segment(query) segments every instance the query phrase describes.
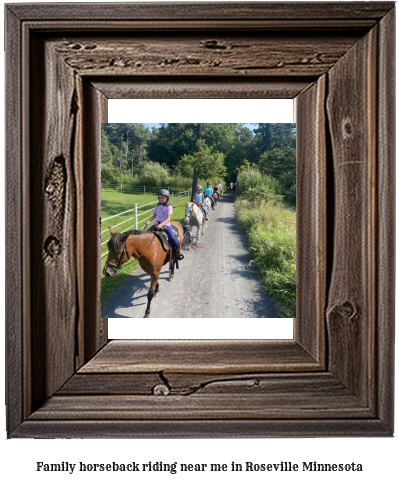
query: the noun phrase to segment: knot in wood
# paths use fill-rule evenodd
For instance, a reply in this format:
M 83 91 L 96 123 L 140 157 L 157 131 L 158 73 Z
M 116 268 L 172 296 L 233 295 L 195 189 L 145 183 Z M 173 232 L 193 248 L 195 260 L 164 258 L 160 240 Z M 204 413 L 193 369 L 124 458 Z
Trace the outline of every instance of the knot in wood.
M 343 133 L 344 137 L 351 137 L 353 133 L 353 126 L 350 120 L 346 119 L 343 123 Z
M 328 315 L 328 320 L 334 320 L 334 316 L 343 318 L 353 324 L 357 322 L 359 318 L 359 311 L 355 305 L 349 301 L 345 301 L 344 303 L 337 305 L 332 306 L 327 313 Z
M 154 386 L 152 391 L 153 393 L 153 395 L 162 396 L 166 396 L 170 394 L 170 390 L 168 386 L 165 384 L 158 384 Z
M 44 248 L 45 252 L 49 257 L 53 258 L 61 253 L 61 244 L 59 240 L 55 237 L 53 236 L 49 236 L 46 240 L 44 244 Z
M 97 47 L 97 45 L 95 44 L 89 44 L 84 46 L 84 50 L 89 51 L 95 50 Z
M 206 49 L 225 50 L 227 49 L 227 46 L 223 44 L 219 43 L 219 41 L 214 39 L 212 40 L 207 40 L 202 42 L 202 44 Z
M 51 179 L 49 182 L 48 180 L 45 188 L 45 192 L 49 198 L 50 199 L 51 199 L 56 190 L 56 187 L 53 181 Z

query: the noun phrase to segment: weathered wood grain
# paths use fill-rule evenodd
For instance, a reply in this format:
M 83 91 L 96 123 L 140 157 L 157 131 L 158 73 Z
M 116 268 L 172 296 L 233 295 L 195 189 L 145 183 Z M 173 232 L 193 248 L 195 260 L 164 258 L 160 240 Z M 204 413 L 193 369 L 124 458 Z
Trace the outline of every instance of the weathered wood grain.
M 158 76 L 193 76 L 197 75 L 250 77 L 255 76 L 297 77 L 302 76 L 318 76 L 325 73 L 356 41 L 358 35 L 349 33 L 338 36 L 327 33 L 317 35 L 293 34 L 285 36 L 261 33 L 256 35 L 243 33 L 232 35 L 193 35 L 174 35 L 170 34 L 151 37 L 147 34 L 139 35 L 119 36 L 116 41 L 106 37 L 77 37 L 61 42 L 56 42 L 55 48 L 66 64 L 83 75 L 98 76 L 112 75 L 135 76 L 153 75 L 155 70 Z
M 369 34 L 360 40 L 328 73 L 329 91 L 327 105 L 328 120 L 332 148 L 333 194 L 334 204 L 332 242 L 332 264 L 327 313 L 328 338 L 330 346 L 329 367 L 351 391 L 368 403 L 373 395 L 375 375 L 371 368 L 370 359 L 375 347 L 375 303 L 374 299 L 375 267 L 375 198 L 376 176 L 375 172 L 376 116 L 375 98 L 376 94 L 375 64 L 376 30 L 371 30 Z
M 290 2 L 274 2 L 216 3 L 209 2 L 205 3 L 186 3 L 183 9 L 181 4 L 166 3 L 148 4 L 131 3 L 127 5 L 122 3 L 89 5 L 59 4 L 37 4 L 33 10 L 28 4 L 10 5 L 8 9 L 21 20 L 71 20 L 75 22 L 84 19 L 93 21 L 89 24 L 93 30 L 93 22 L 104 20 L 118 20 L 125 21 L 129 18 L 152 21 L 157 20 L 179 21 L 184 23 L 193 19 L 199 19 L 206 22 L 205 27 L 211 20 L 239 20 L 246 23 L 252 20 L 267 19 L 283 23 L 288 20 L 294 21 L 306 28 L 308 22 L 325 20 L 330 22 L 338 20 L 340 26 L 347 21 L 362 25 L 369 20 L 376 22 L 382 18 L 387 12 L 393 8 L 393 2 L 380 2 L 372 4 L 368 2 L 358 2 L 354 5 L 349 2 L 325 2 L 318 4 L 304 2 L 300 5 L 296 5 Z
M 23 198 L 26 181 L 24 176 L 23 157 L 24 148 L 21 144 L 22 134 L 22 108 L 23 100 L 20 95 L 22 88 L 21 74 L 22 64 L 12 62 L 13 58 L 18 58 L 22 48 L 22 38 L 19 29 L 19 19 L 10 11 L 6 10 L 5 48 L 8 54 L 5 64 L 5 70 L 9 75 L 6 80 L 6 90 L 8 95 L 5 101 L 5 116 L 9 126 L 14 128 L 7 136 L 5 150 L 8 163 L 5 169 L 6 184 L 5 189 L 6 232 L 7 241 L 15 244 L 6 246 L 5 263 L 5 273 L 7 277 L 6 296 L 6 349 L 7 358 L 6 365 L 7 377 L 6 381 L 7 411 L 7 425 L 12 430 L 20 424 L 24 417 L 25 408 L 24 401 L 24 389 L 30 382 L 26 380 L 29 375 L 25 368 L 29 369 L 28 363 L 20 361 L 24 351 L 24 326 L 29 327 L 29 317 L 27 311 L 29 307 L 28 287 L 26 283 L 26 272 L 29 272 L 29 241 L 23 238 L 24 230 L 29 229 L 29 219 L 26 211 L 28 202 Z
M 7 197 L 7 238 L 19 239 L 17 252 L 8 251 L 7 271 L 13 278 L 7 297 L 8 341 L 8 433 L 10 437 L 143 437 L 393 435 L 393 309 L 393 194 L 394 141 L 392 95 L 394 89 L 392 59 L 394 4 L 385 2 L 317 4 L 192 4 L 183 11 L 179 5 L 77 5 L 7 5 L 6 56 L 9 69 L 7 113 L 18 127 L 7 132 L 7 164 L 11 182 Z M 299 312 L 296 320 L 294 342 L 107 342 L 105 321 L 100 319 L 99 276 L 92 271 L 99 263 L 99 249 L 87 249 L 85 232 L 98 232 L 100 174 L 99 123 L 106 120 L 106 103 L 110 93 L 132 96 L 250 97 L 291 95 L 297 97 L 298 127 L 298 207 L 301 239 L 310 238 L 309 249 L 299 243 Z M 327 301 L 328 316 L 321 314 Z
M 326 303 L 327 262 L 327 154 L 325 130 L 326 77 L 322 76 L 295 99 L 297 131 L 297 187 L 306 194 L 306 198 L 297 197 L 297 296 L 296 303 L 297 311 L 293 337 L 319 362 L 324 364 L 326 355 L 325 330 L 324 320 Z M 304 325 L 311 322 L 319 324 L 315 328 Z
M 154 395 L 177 395 L 186 396 L 194 394 L 223 394 L 236 395 L 241 393 L 261 395 L 268 394 L 284 394 L 289 390 L 296 393 L 300 393 L 305 391 L 309 394 L 317 390 L 320 394 L 324 390 L 328 396 L 335 393 L 346 394 L 344 386 L 329 373 L 320 373 L 316 375 L 308 372 L 282 373 L 268 373 L 211 374 L 162 371 L 158 373 L 136 373 L 132 374 L 118 373 L 86 373 L 80 372 L 76 374 L 57 392 L 57 396 L 68 395 L 114 395 L 131 396 Z
M 92 78 L 92 85 L 108 99 L 129 99 L 164 98 L 169 99 L 190 98 L 220 98 L 241 99 L 245 96 L 249 98 L 278 99 L 295 98 L 312 83 L 313 78 L 292 78 L 288 80 L 284 78 L 273 79 L 261 77 L 239 79 L 225 77 L 216 80 L 197 78 L 189 78 L 169 77 L 161 79 L 157 77 L 128 76 L 115 79 L 96 77 Z
M 328 419 L 342 419 L 355 418 L 360 419 L 373 418 L 373 413 L 368 409 L 362 407 L 354 396 L 337 394 L 335 390 L 331 395 L 311 393 L 293 394 L 283 394 L 276 397 L 269 395 L 240 394 L 233 408 L 232 402 L 228 395 L 213 395 L 212 398 L 198 395 L 185 397 L 171 396 L 157 398 L 144 396 L 139 399 L 126 396 L 102 396 L 98 397 L 88 396 L 62 397 L 54 396 L 45 405 L 30 416 L 29 421 L 74 420 L 108 421 L 131 420 L 150 420 L 154 418 L 159 421 L 166 420 L 223 420 L 227 421 L 271 419 L 279 420 L 284 419 L 314 419 L 314 409 L 318 410 L 317 420 Z M 295 399 L 295 407 L 292 406 L 292 399 Z M 327 406 L 326 399 L 331 400 Z
M 79 370 L 83 373 L 102 373 L 117 372 L 122 373 L 161 372 L 165 374 L 172 372 L 179 372 L 209 374 L 220 374 L 246 372 L 257 372 L 283 370 L 287 371 L 292 370 L 302 371 L 319 369 L 320 365 L 308 352 L 297 343 L 291 340 L 215 340 L 112 340 L 89 362 Z
M 107 374 L 82 374 L 80 373 L 75 375 L 56 393 L 62 395 L 95 395 L 106 394 L 115 395 L 119 394 L 126 395 L 150 395 L 154 393 L 154 387 L 165 384 L 160 374 L 121 374 L 117 373 Z
M 377 160 L 376 177 L 378 184 L 377 189 L 377 235 L 376 282 L 378 283 L 376 300 L 377 316 L 377 326 L 376 333 L 377 337 L 376 357 L 386 356 L 386 360 L 381 362 L 377 371 L 377 384 L 378 394 L 376 398 L 379 418 L 384 421 L 388 428 L 393 429 L 394 421 L 394 374 L 392 368 L 394 361 L 395 333 L 395 272 L 395 168 L 396 162 L 395 145 L 391 142 L 396 139 L 395 100 L 395 36 L 395 11 L 391 10 L 381 21 L 379 25 L 379 38 L 378 77 L 377 81 L 379 89 L 377 101 L 378 118 L 377 145 Z
M 108 341 L 107 320 L 101 320 L 101 296 L 100 292 L 101 262 L 100 232 L 101 198 L 101 123 L 106 120 L 107 110 L 103 107 L 107 102 L 101 92 L 93 88 L 92 83 L 85 83 L 83 93 L 84 100 L 83 129 L 86 143 L 83 150 L 84 171 L 82 185 L 85 189 L 85 194 L 81 201 L 84 207 L 84 229 L 81 235 L 81 241 L 84 252 L 84 342 L 84 363 Z M 89 246 L 87 236 L 91 236 Z
M 223 420 L 195 420 L 195 414 L 188 419 L 168 420 L 124 420 L 120 419 L 104 420 L 56 420 L 25 421 L 15 433 L 15 438 L 143 438 L 240 438 L 289 437 L 293 438 L 302 437 L 379 437 L 391 435 L 391 429 L 383 428 L 379 419 L 347 419 L 343 418 L 331 419 L 326 418 L 320 419 L 293 418 L 281 420 L 275 419 L 256 420 L 252 419 L 231 421 Z
M 32 327 L 31 331 L 32 375 L 33 392 L 31 405 L 38 404 L 55 392 L 74 372 L 75 330 L 78 311 L 76 299 L 76 259 L 75 246 L 76 242 L 75 227 L 76 197 L 73 173 L 75 161 L 73 152 L 75 142 L 77 109 L 78 105 L 73 73 L 54 52 L 49 51 L 44 63 L 42 42 L 32 43 L 34 53 L 38 62 L 32 68 L 31 103 L 32 111 L 31 140 L 31 159 L 34 163 L 31 193 L 32 240 L 31 244 L 32 258 L 31 268 L 32 296 Z M 44 86 L 42 79 L 57 79 L 57 82 Z M 45 107 L 55 107 L 51 111 Z M 41 219 L 37 221 L 37 215 L 41 215 Z

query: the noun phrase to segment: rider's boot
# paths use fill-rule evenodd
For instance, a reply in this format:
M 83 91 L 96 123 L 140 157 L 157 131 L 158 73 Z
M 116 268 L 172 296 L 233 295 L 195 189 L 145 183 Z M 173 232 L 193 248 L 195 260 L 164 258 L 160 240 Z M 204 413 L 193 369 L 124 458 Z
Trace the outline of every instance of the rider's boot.
M 175 252 L 177 260 L 183 260 L 185 257 L 181 252 L 179 248 L 175 248 Z

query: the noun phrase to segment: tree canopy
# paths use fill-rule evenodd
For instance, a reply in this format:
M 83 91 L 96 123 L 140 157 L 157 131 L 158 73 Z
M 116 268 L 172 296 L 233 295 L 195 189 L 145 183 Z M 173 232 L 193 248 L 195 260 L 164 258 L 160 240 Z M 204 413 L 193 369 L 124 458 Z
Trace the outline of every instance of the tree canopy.
M 281 124 L 260 123 L 252 130 L 244 124 L 234 123 L 167 123 L 151 130 L 143 124 L 135 123 L 102 123 L 101 138 L 102 178 L 125 178 L 129 175 L 134 178 L 148 177 L 151 171 L 162 177 L 177 175 L 191 179 L 193 188 L 199 180 L 209 180 L 235 181 L 238 173 L 245 167 L 255 167 L 265 174 L 274 178 L 279 185 L 283 195 L 290 194 L 295 191 L 296 175 L 296 125 L 291 123 Z

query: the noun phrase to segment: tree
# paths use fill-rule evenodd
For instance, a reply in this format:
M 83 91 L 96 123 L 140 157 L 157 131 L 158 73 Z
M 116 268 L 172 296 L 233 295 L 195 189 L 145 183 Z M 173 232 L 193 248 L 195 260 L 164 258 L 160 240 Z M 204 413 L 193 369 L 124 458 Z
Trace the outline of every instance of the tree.
M 183 155 L 195 152 L 197 148 L 197 143 L 196 124 L 171 123 L 163 125 L 158 129 L 154 129 L 151 139 L 148 146 L 148 155 L 149 159 L 165 164 L 169 167 L 173 168 L 176 166 Z
M 127 166 L 130 170 L 132 175 L 134 175 L 135 168 L 142 163 L 146 155 L 146 147 L 151 136 L 150 132 L 148 128 L 141 124 L 129 124 L 130 126 L 127 136 L 126 145 L 127 143 L 126 152 L 126 158 Z M 130 159 L 129 156 L 129 149 L 130 145 L 129 143 L 130 139 L 132 141 L 132 145 L 130 151 Z
M 183 174 L 187 174 L 188 171 L 191 171 L 193 175 L 192 194 L 194 195 L 196 191 L 195 189 L 198 183 L 199 178 L 214 180 L 223 178 L 226 174 L 226 168 L 224 164 L 224 155 L 220 152 L 215 152 L 212 147 L 208 147 L 203 140 L 199 140 L 198 149 L 195 153 L 184 155 L 179 162 L 178 166 Z
M 123 170 L 128 170 L 133 173 L 134 166 L 142 161 L 145 153 L 145 148 L 151 135 L 150 130 L 143 125 L 138 123 L 111 123 L 109 124 L 102 124 L 102 131 L 105 135 L 104 141 L 108 142 L 112 154 L 113 164 Z
M 107 135 L 102 125 L 101 132 L 101 164 L 104 164 L 108 166 L 112 166 L 113 162 L 113 155 L 111 149 L 110 143 Z
M 259 166 L 262 172 L 275 178 L 281 185 L 286 193 L 294 187 L 296 183 L 296 151 L 294 148 L 286 147 L 284 148 L 275 148 L 261 155 L 259 162 Z
M 275 148 L 283 148 L 288 147 L 295 148 L 296 142 L 296 136 L 295 134 L 296 124 L 290 123 L 259 123 L 257 128 L 254 130 L 255 136 L 255 144 L 259 155 Z

